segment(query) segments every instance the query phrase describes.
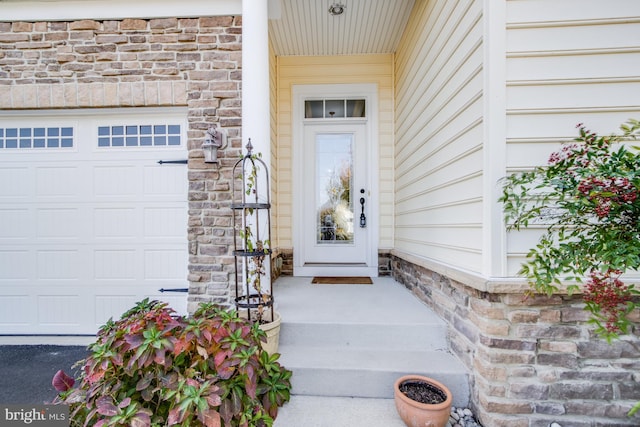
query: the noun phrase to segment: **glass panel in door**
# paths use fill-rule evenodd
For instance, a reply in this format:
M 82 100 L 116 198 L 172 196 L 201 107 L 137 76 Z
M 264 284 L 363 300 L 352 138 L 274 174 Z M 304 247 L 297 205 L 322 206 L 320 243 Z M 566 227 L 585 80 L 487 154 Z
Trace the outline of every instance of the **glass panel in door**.
M 316 198 L 316 242 L 320 245 L 339 245 L 352 244 L 354 240 L 353 167 L 353 134 L 336 134 L 318 133 L 315 140 L 316 162 Z

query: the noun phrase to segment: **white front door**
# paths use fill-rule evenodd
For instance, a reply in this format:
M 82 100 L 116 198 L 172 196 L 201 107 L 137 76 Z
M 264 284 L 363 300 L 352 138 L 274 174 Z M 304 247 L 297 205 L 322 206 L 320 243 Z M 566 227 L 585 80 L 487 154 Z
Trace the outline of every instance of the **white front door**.
M 366 265 L 367 258 L 368 238 L 366 223 L 368 206 L 366 202 L 368 198 L 367 179 L 365 124 L 314 124 L 305 126 L 305 147 L 308 152 L 304 160 L 304 242 L 305 264 L 335 263 L 357 265 Z
M 332 92 L 321 86 L 306 86 L 298 88 L 293 107 L 298 110 L 294 132 L 299 142 L 294 147 L 294 206 L 296 214 L 294 221 L 294 276 L 349 276 L 362 275 L 377 276 L 377 197 L 376 190 L 377 154 L 371 106 L 375 106 L 375 87 L 366 87 L 370 92 L 362 92 L 362 87 L 344 86 L 331 86 Z M 319 95 L 332 99 L 318 100 Z M 352 102 L 350 98 L 358 97 Z M 324 107 L 325 113 L 320 112 Z

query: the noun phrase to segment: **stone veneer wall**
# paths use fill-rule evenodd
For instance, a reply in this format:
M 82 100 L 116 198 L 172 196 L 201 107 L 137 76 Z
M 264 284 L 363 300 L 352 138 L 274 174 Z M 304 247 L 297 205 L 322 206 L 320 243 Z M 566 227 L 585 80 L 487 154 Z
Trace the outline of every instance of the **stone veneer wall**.
M 640 425 L 640 414 L 630 419 L 625 415 L 640 398 L 640 340 L 637 326 L 633 335 L 626 336 L 610 345 L 605 341 L 594 338 L 592 329 L 586 322 L 588 317 L 579 298 L 564 295 L 523 297 L 522 293 L 493 293 L 483 292 L 393 255 L 392 260 L 392 276 L 426 303 L 449 324 L 450 346 L 471 372 L 472 400 L 475 412 L 486 427 L 547 427 L 554 421 L 564 427 L 621 426 Z
M 0 22 L 0 110 L 183 106 L 188 108 L 189 190 L 189 222 L 188 227 L 189 253 L 190 309 L 197 301 L 208 300 L 229 303 L 229 282 L 234 270 L 232 253 L 233 239 L 230 187 L 232 168 L 241 151 L 241 17 L 226 16 L 189 19 L 172 18 L 162 19 L 86 20 L 67 22 Z M 224 153 L 220 153 L 221 163 L 219 170 L 203 163 L 201 147 L 205 130 L 214 123 L 227 130 L 229 146 Z

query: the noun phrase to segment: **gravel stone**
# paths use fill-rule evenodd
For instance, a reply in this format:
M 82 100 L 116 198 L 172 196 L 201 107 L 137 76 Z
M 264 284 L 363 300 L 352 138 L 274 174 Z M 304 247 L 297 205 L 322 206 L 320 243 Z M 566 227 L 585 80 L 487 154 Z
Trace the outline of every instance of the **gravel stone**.
M 450 417 L 448 423 L 448 427 L 483 427 L 475 418 L 472 411 L 468 408 L 460 408 L 452 407 Z M 553 427 L 562 427 L 560 426 L 550 426 Z

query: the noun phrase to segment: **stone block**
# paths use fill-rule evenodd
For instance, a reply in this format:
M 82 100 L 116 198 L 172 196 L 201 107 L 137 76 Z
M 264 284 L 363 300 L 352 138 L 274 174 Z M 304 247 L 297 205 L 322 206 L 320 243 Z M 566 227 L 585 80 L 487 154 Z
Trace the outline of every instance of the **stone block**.
M 104 34 L 95 36 L 95 42 L 98 44 L 119 44 L 126 43 L 130 40 L 126 35 L 118 34 L 114 35 L 110 34 Z
M 575 353 L 577 350 L 577 343 L 570 341 L 540 341 L 540 350 L 551 352 L 564 353 Z
M 105 52 L 116 52 L 116 45 L 82 45 L 74 47 L 74 52 L 81 54 L 91 54 Z
M 561 296 L 550 296 L 542 295 L 524 296 L 520 294 L 505 294 L 503 297 L 503 302 L 508 305 L 513 306 L 547 306 L 560 305 L 564 302 Z
M 540 339 L 579 339 L 582 335 L 582 329 L 576 326 L 562 325 L 533 325 L 525 324 L 515 326 L 515 336 L 517 337 L 533 339 L 539 338 Z
M 480 405 L 487 411 L 502 414 L 529 414 L 533 413 L 533 405 L 531 402 L 521 401 L 516 401 L 509 399 L 503 399 L 492 397 L 479 396 Z
M 515 367 L 510 367 L 508 370 L 508 374 L 509 378 L 531 378 L 536 376 L 536 368 L 533 366 L 517 366 Z
M 86 40 L 88 41 L 93 39 L 95 35 L 93 31 L 74 31 L 69 33 L 69 39 L 73 41 Z
M 67 32 L 52 32 L 48 33 L 44 33 L 44 40 L 47 41 L 55 41 L 68 40 L 69 38 L 69 33 Z
M 91 90 L 89 84 L 79 84 L 77 90 L 78 88 L 78 92 L 77 101 L 79 107 L 91 107 Z
M 488 348 L 481 346 L 477 349 L 479 357 L 481 355 L 484 359 L 492 363 L 510 365 L 527 365 L 535 363 L 536 358 L 535 353 L 529 352 L 504 350 L 486 349 Z
M 178 19 L 176 18 L 163 18 L 161 19 L 150 19 L 149 24 L 151 29 L 162 29 L 177 28 L 178 24 Z
M 144 52 L 139 54 L 138 55 L 138 59 L 142 61 L 175 61 L 176 54 L 172 52 Z
M 497 366 L 490 363 L 486 361 L 476 358 L 474 360 L 474 364 L 473 368 L 477 374 L 495 383 L 501 382 L 505 382 L 507 379 L 507 371 L 505 367 Z
M 118 83 L 104 83 L 104 100 L 105 106 L 118 106 Z
M 230 249 L 226 246 L 212 245 L 201 245 L 200 248 L 200 254 L 202 255 L 217 256 L 224 255 L 228 255 Z
M 218 27 L 230 27 L 233 23 L 233 16 L 217 16 L 215 17 L 207 17 L 199 18 L 199 24 L 201 28 Z
M 577 307 L 572 306 L 570 307 L 565 307 L 561 309 L 561 318 L 563 322 L 586 322 L 590 317 L 589 313 L 584 310 L 583 306 Z
M 0 85 L 0 108 L 5 109 L 9 109 L 13 107 L 12 102 L 12 95 L 11 86 L 5 85 Z
M 479 342 L 484 345 L 490 348 L 493 348 L 509 350 L 534 351 L 536 350 L 537 345 L 535 341 L 520 340 L 512 339 L 499 338 L 491 337 L 480 333 Z
M 23 50 L 31 49 L 36 50 L 45 49 L 49 49 L 53 47 L 52 43 L 50 42 L 36 42 L 30 41 L 28 42 L 17 42 L 16 44 L 16 48 L 19 49 L 25 49 Z
M 473 324 L 469 321 L 456 316 L 453 319 L 453 328 L 467 338 L 470 342 L 474 343 L 478 343 L 478 331 Z
M 36 85 L 37 91 L 37 103 L 34 107 L 41 108 L 52 108 L 52 101 L 51 84 L 47 85 Z
M 538 364 L 543 365 L 549 365 L 561 367 L 566 368 L 574 369 L 578 367 L 578 359 L 575 354 L 553 353 L 540 353 L 537 357 Z
M 188 73 L 189 79 L 193 80 L 216 81 L 227 81 L 229 76 L 228 72 L 224 70 L 209 70 L 203 71 L 195 70 L 197 71 L 192 71 Z
M 567 414 L 576 414 L 588 416 L 593 417 L 601 417 L 605 416 L 606 412 L 606 406 L 605 402 L 597 403 L 597 404 L 593 402 L 584 400 L 571 400 L 564 403 L 565 409 Z
M 12 22 L 11 25 L 11 31 L 16 32 L 29 32 L 33 31 L 33 23 L 27 22 Z
M 627 400 L 631 400 L 640 401 L 640 382 L 634 382 L 628 382 L 618 383 L 618 387 L 620 398 Z
M 70 22 L 69 25 L 69 29 L 72 30 L 99 30 L 100 28 L 100 22 L 93 20 L 81 20 L 79 21 Z
M 173 92 L 173 99 L 172 101 L 174 105 L 187 105 L 187 88 L 185 82 L 173 82 L 171 85 Z
M 148 21 L 141 19 L 124 19 L 120 24 L 120 29 L 126 31 L 134 30 L 137 31 L 146 30 L 147 28 Z
M 503 384 L 496 384 L 481 377 L 477 377 L 476 380 L 476 385 L 480 391 L 480 393 L 488 396 L 501 397 L 503 398 L 506 397 L 507 391 L 507 387 Z
M 545 384 L 526 382 L 511 382 L 509 386 L 508 393 L 508 398 L 518 399 L 541 400 L 547 400 L 549 395 L 549 385 Z
M 480 316 L 485 317 L 491 319 L 499 319 L 501 320 L 506 318 L 504 306 L 495 304 L 487 300 L 483 299 L 478 299 L 474 298 L 470 300 L 470 308 Z
M 538 414 L 553 415 L 563 415 L 567 412 L 563 403 L 553 402 L 534 402 L 534 412 Z
M 470 312 L 468 316 L 470 321 L 474 324 L 479 332 L 486 335 L 507 336 L 509 335 L 511 326 L 509 322 L 482 318 L 477 316 L 474 312 Z
M 613 370 L 609 365 L 606 365 L 602 368 L 598 368 L 585 366 L 583 369 L 574 371 L 562 371 L 559 375 L 559 379 L 564 380 L 581 380 L 586 381 L 619 383 L 620 382 L 634 382 L 634 376 L 632 372 L 628 371 Z
M 549 385 L 549 398 L 556 400 L 589 400 L 600 401 L 613 400 L 614 396 L 612 384 L 595 383 L 583 381 L 579 381 L 575 382 L 559 382 Z
M 78 105 L 77 96 L 77 83 L 69 83 L 64 85 L 64 98 L 66 107 L 75 107 Z
M 540 312 L 540 316 L 539 320 L 540 322 L 551 323 L 560 323 L 561 321 L 561 311 L 558 309 L 541 309 Z

